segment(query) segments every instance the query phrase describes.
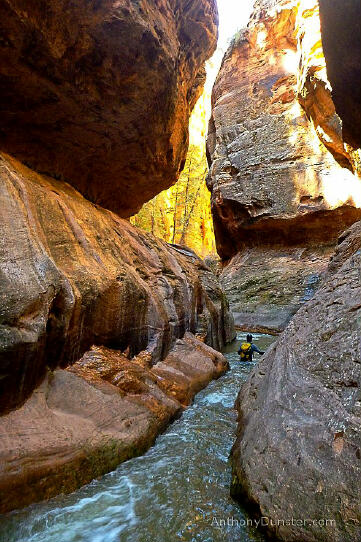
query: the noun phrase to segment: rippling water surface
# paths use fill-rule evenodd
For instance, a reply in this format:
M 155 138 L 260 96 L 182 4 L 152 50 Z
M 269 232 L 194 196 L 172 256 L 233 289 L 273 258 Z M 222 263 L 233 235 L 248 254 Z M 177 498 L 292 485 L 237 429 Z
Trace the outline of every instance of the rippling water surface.
M 253 364 L 240 362 L 236 352 L 239 340 L 228 347 L 225 353 L 230 362 L 231 370 L 198 394 L 192 406 L 158 438 L 154 446 L 144 455 L 121 464 L 115 471 L 66 496 L 59 496 L 45 503 L 40 503 L 4 516 L 0 521 L 0 542 L 173 542 L 177 541 L 202 542 L 235 542 L 264 541 L 263 536 L 254 529 L 242 526 L 248 515 L 228 496 L 231 474 L 228 456 L 235 437 L 236 415 L 233 406 L 241 382 L 245 380 Z M 275 338 L 268 335 L 254 334 L 254 340 L 261 349 L 265 349 Z M 218 522 L 223 519 L 230 525 L 224 526 Z

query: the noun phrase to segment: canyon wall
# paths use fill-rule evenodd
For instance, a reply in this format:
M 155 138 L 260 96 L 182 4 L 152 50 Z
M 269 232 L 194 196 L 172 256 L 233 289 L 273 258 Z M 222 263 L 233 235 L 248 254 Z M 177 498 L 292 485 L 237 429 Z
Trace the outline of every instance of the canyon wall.
M 125 219 L 151 197 L 177 180 L 187 152 L 189 115 L 204 85 L 204 62 L 216 48 L 217 14 L 214 0 L 167 0 L 116 2 L 28 2 L 13 0 L 0 3 L 0 105 L 1 111 L 0 154 L 0 460 L 1 512 L 78 487 L 115 467 L 121 461 L 143 452 L 172 419 L 189 403 L 196 392 L 227 369 L 225 358 L 210 347 L 219 349 L 235 335 L 225 295 L 212 271 L 190 250 L 172 246 L 134 227 Z
M 0 33 L 2 37 L 0 47 L 0 112 L 1 118 L 0 149 L 14 156 L 35 170 L 68 182 L 90 200 L 115 211 L 122 216 L 130 216 L 155 195 L 175 182 L 183 166 L 188 146 L 188 122 L 190 113 L 201 92 L 205 77 L 204 63 L 216 47 L 218 15 L 215 0 L 147 0 L 122 2 L 85 0 L 70 3 L 64 0 L 52 0 L 46 3 L 26 0 L 2 0 L 0 4 Z
M 194 253 L 178 250 L 160 240 L 137 229 L 113 213 L 89 202 L 69 185 L 34 172 L 14 159 L 4 155 L 0 162 L 2 222 L 1 227 L 2 265 L 1 288 L 1 411 L 6 411 L 22 403 L 44 376 L 47 368 L 65 367 L 78 359 L 93 343 L 123 349 L 130 347 L 130 354 L 134 355 L 147 348 L 154 361 L 164 358 L 175 340 L 188 330 L 196 334 L 213 347 L 220 349 L 231 337 L 231 318 L 228 313 L 227 302 L 216 278 Z
M 237 438 L 232 451 L 233 476 L 231 490 L 234 497 L 253 506 L 268 519 L 268 534 L 281 540 L 312 542 L 352 542 L 359 539 L 361 520 L 361 471 L 360 464 L 361 422 L 360 397 L 361 375 L 360 367 L 361 351 L 361 222 L 357 222 L 339 236 L 336 248 L 314 297 L 304 304 L 255 368 L 241 389 L 236 404 L 239 414 Z M 322 40 L 329 43 L 325 50 L 327 65 L 333 65 L 332 87 L 343 93 L 335 103 L 344 125 L 341 133 L 346 143 L 343 148 L 350 158 L 351 168 L 358 170 L 359 151 L 352 144 L 358 145 L 361 129 L 358 121 L 361 103 L 352 121 L 352 109 L 356 107 L 359 90 L 360 50 L 343 46 L 359 39 L 361 9 L 352 2 L 346 2 L 339 6 L 334 2 L 320 0 L 322 25 Z M 323 141 L 330 121 L 324 122 L 326 87 L 312 74 L 301 95 L 300 102 L 314 122 L 318 134 Z M 338 180 L 339 193 L 345 197 L 350 194 L 346 176 Z M 340 156 L 335 151 L 334 140 L 328 135 L 329 150 L 340 161 Z M 347 59 L 338 72 L 336 65 L 340 59 Z M 307 17 L 317 12 L 313 9 L 301 15 Z M 344 72 L 348 72 L 349 85 L 345 85 Z
M 31 170 L 5 153 L 0 159 L 1 255 L 0 298 L 1 302 L 0 349 L 0 513 L 64 492 L 68 492 L 113 469 L 122 461 L 144 452 L 154 441 L 156 437 L 190 402 L 196 392 L 227 369 L 225 358 L 206 344 L 219 350 L 234 337 L 233 323 L 225 296 L 214 274 L 193 252 L 172 246 L 136 228 L 112 212 L 92 204 L 71 186 Z
M 332 100 L 321 43 L 319 16 L 317 2 L 305 0 L 301 2 L 271 1 L 257 1 L 248 27 L 237 34 L 224 58 L 213 90 L 212 101 L 213 106 L 207 143 L 210 166 L 208 185 L 212 195 L 212 209 L 218 254 L 227 263 L 222 279 L 239 327 L 246 329 L 266 329 L 279 331 L 308 297 L 312 288 L 321 278 L 339 234 L 361 216 L 361 183 L 355 173 L 359 165 L 359 152 L 343 141 L 341 123 Z
M 232 493 L 236 498 L 256 505 L 263 515 L 274 520 L 270 530 L 284 541 L 325 542 L 353 542 L 359 538 L 361 520 L 361 470 L 360 466 L 361 420 L 360 385 L 361 335 L 360 331 L 361 311 L 361 225 L 359 221 L 343 234 L 323 282 L 312 300 L 299 310 L 285 330 L 264 356 L 240 391 L 237 403 L 239 415 L 238 436 L 232 452 L 233 474 Z M 282 520 L 289 519 L 301 520 L 305 517 L 316 520 L 329 520 L 328 523 L 299 522 L 282 524 Z

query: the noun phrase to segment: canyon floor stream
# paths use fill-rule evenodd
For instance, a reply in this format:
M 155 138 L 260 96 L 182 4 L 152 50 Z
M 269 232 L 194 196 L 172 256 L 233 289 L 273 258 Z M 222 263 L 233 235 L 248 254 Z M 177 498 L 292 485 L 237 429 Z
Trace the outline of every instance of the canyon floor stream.
M 155 444 L 146 454 L 123 463 L 116 470 L 69 495 L 61 495 L 53 499 L 4 516 L 0 522 L 0 542 L 166 542 L 183 541 L 216 542 L 220 541 L 237 542 L 264 541 L 262 535 L 254 528 L 242 526 L 248 516 L 229 496 L 231 472 L 228 456 L 235 437 L 236 413 L 233 407 L 241 382 L 245 380 L 254 363 L 240 363 L 236 352 L 242 335 L 238 334 L 237 340 L 230 344 L 225 352 L 232 368 L 226 375 L 215 381 L 197 395 L 193 404 L 157 440 Z M 259 347 L 265 349 L 273 342 L 274 336 L 255 334 L 253 339 Z M 220 520 L 226 520 L 225 527 Z

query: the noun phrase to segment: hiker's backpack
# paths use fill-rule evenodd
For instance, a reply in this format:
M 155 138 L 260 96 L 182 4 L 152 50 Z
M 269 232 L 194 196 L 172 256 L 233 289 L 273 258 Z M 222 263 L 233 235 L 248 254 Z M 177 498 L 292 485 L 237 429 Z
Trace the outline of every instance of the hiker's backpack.
M 245 342 L 247 343 L 242 343 L 238 352 L 242 361 L 251 361 L 252 359 L 252 347 L 251 343 L 249 343 Z

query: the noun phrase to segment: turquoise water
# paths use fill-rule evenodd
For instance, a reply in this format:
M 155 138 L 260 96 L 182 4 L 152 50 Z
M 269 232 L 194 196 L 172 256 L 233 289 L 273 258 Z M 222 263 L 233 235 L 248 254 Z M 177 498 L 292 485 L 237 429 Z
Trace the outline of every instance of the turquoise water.
M 233 405 L 240 386 L 255 363 L 240 363 L 236 352 L 239 341 L 228 346 L 225 352 L 231 366 L 231 370 L 198 394 L 192 406 L 158 438 L 154 446 L 144 455 L 121 464 L 116 470 L 66 496 L 59 496 L 50 500 L 4 516 L 0 520 L 0 542 L 174 542 L 178 541 L 201 542 L 236 542 L 264 541 L 263 535 L 255 529 L 243 526 L 248 516 L 229 496 L 231 473 L 229 461 L 229 452 L 235 439 L 236 415 Z M 254 341 L 263 350 L 274 341 L 274 336 L 254 334 Z

